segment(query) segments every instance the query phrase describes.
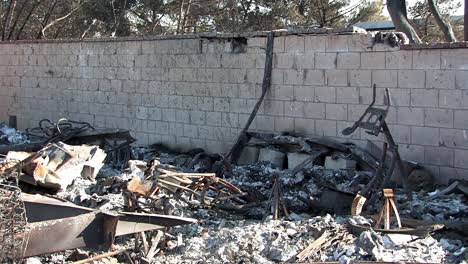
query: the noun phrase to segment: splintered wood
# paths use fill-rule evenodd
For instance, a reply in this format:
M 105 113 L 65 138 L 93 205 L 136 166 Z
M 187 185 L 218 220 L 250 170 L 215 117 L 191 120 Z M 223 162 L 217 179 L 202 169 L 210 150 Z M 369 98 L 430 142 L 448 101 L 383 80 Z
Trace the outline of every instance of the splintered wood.
M 202 205 L 211 206 L 219 202 L 244 196 L 246 193 L 242 192 L 239 188 L 224 180 L 216 177 L 214 173 L 187 173 L 176 171 L 161 167 L 157 164 L 153 164 L 147 171 L 145 179 L 135 176 L 127 185 L 127 190 L 132 193 L 141 195 L 147 197 L 152 197 L 162 189 L 182 199 L 180 195 L 183 192 L 188 193 L 190 197 L 199 199 Z M 210 193 L 210 197 L 208 197 L 207 193 Z

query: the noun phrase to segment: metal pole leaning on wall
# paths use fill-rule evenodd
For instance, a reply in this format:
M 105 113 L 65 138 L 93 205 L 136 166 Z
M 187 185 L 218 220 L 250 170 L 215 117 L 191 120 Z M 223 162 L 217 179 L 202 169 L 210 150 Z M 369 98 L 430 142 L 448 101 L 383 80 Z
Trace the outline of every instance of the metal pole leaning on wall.
M 468 41 L 468 0 L 465 0 L 464 5 L 464 40 L 467 41 Z
M 266 94 L 270 89 L 271 85 L 273 57 L 273 51 L 274 33 L 270 31 L 267 35 L 266 60 L 265 61 L 264 75 L 262 85 L 262 92 L 261 96 L 255 106 L 246 124 L 237 139 L 235 143 L 226 157 L 225 160 L 229 159 L 230 163 L 235 163 L 239 157 L 241 151 L 243 146 L 243 143 L 246 139 L 246 134 L 258 111 L 261 105 Z

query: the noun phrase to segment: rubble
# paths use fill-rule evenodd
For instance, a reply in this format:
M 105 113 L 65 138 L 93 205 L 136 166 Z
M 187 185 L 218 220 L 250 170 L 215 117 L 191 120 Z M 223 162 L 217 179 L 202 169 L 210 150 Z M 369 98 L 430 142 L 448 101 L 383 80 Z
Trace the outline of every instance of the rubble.
M 9 127 L 5 124 L 0 122 L 0 145 L 16 145 L 20 144 L 29 143 L 30 142 L 27 136 L 23 133 L 18 131 L 14 128 Z

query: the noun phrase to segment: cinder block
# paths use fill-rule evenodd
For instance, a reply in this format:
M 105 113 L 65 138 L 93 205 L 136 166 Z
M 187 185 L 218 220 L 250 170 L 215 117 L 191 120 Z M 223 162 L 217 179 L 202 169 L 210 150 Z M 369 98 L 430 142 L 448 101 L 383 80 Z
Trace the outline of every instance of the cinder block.
M 422 88 L 426 87 L 426 72 L 421 70 L 400 70 L 402 71 L 398 71 L 398 87 L 403 88 Z
M 288 168 L 289 170 L 293 170 L 295 168 L 303 162 L 308 159 L 310 159 L 311 155 L 307 154 L 292 152 L 291 153 L 287 153 Z M 311 161 L 305 166 L 303 167 L 305 168 L 309 168 L 313 167 L 313 161 Z
M 325 70 L 326 84 L 330 86 L 347 86 L 348 84 L 348 74 L 346 70 L 339 70 L 327 69 L 329 70 Z
M 214 111 L 219 112 L 229 112 L 230 110 L 230 103 L 231 99 L 229 98 L 214 98 Z
M 443 146 L 454 148 L 468 149 L 468 139 L 466 136 L 466 130 L 462 129 L 452 129 L 440 128 L 440 145 Z
M 463 89 L 468 90 L 468 71 L 456 71 L 455 74 L 455 85 L 456 89 Z
M 409 89 L 397 89 L 391 88 L 393 89 L 389 89 L 391 105 L 394 106 L 410 106 L 410 102 L 411 96 L 410 98 L 411 90 Z M 379 89 L 378 93 L 383 94 L 384 94 L 384 90 Z
M 305 41 L 303 36 L 300 36 L 290 35 L 285 38 L 285 52 L 293 52 L 291 53 L 300 52 L 304 52 L 305 48 Z
M 429 70 L 431 71 L 426 71 L 426 88 L 433 88 L 450 89 L 454 89 L 455 87 L 455 72 L 446 70 Z
M 294 100 L 299 101 L 307 101 L 311 102 L 314 101 L 314 87 L 310 86 L 294 86 Z
M 275 117 L 273 116 L 257 115 L 254 120 L 256 129 L 258 130 L 265 131 L 270 131 L 272 130 L 272 126 L 274 126 L 274 121 Z
M 184 124 L 183 129 L 183 133 L 184 137 L 194 138 L 198 138 L 198 126 L 194 125 L 186 124 Z
M 329 120 L 341 120 L 346 121 L 347 119 L 347 105 L 345 104 L 326 104 L 326 119 Z
M 320 102 L 325 103 L 335 103 L 336 101 L 336 92 L 337 88 L 329 86 L 325 86 L 321 87 L 315 87 L 315 91 L 314 98 L 315 98 L 313 101 L 320 103 Z
M 285 104 L 284 109 L 285 113 L 284 115 L 288 117 L 303 117 L 305 116 L 304 111 L 304 102 L 294 101 L 286 101 Z
M 317 86 L 324 85 L 325 83 L 325 77 L 324 70 L 313 70 L 307 69 L 305 70 L 304 71 L 304 84 L 307 85 L 312 85 Z
M 369 51 L 373 44 L 374 44 L 373 37 L 370 33 L 366 34 L 355 34 L 349 35 L 347 36 L 348 40 L 348 50 L 350 51 L 354 51 L 365 52 Z
M 273 57 L 273 62 L 274 68 L 283 69 L 289 69 L 296 68 L 295 64 L 296 54 L 292 53 L 275 53 Z
M 315 53 L 315 67 L 318 69 L 335 69 L 337 66 L 337 53 Z
M 439 128 L 425 127 L 421 127 L 413 126 L 411 129 L 411 140 L 412 144 L 428 146 L 439 146 Z
M 295 67 L 298 69 L 314 69 L 315 65 L 315 54 L 313 53 L 308 53 L 304 54 L 295 54 L 296 57 L 295 62 Z
M 346 52 L 348 53 L 338 53 L 337 58 L 337 68 L 340 69 L 355 69 L 360 67 L 360 53 L 350 53 Z
M 416 107 L 437 107 L 438 105 L 439 98 L 438 97 L 438 93 L 439 91 L 435 89 L 412 89 L 411 92 L 411 106 Z
M 468 53 L 466 52 L 466 48 L 462 49 L 452 49 L 442 50 L 441 53 L 441 59 L 442 63 L 441 68 L 444 69 L 453 69 L 468 70 Z
M 337 87 L 337 103 L 350 104 L 358 104 L 359 102 L 359 89 L 355 87 Z
M 453 110 L 447 109 L 426 108 L 425 111 L 425 126 L 436 127 L 438 127 L 453 128 L 454 124 L 454 115 Z
M 325 104 L 321 103 L 316 103 L 306 102 L 304 105 L 304 113 L 305 117 L 310 118 L 322 119 L 325 118 Z
M 191 111 L 190 114 L 190 118 L 191 124 L 204 125 L 206 122 L 206 113 L 203 111 Z
M 439 93 L 439 108 L 460 109 L 468 109 L 468 91 L 462 90 L 440 90 Z
M 376 85 L 376 87 L 389 88 L 397 87 L 398 85 L 398 71 L 394 70 L 373 70 L 372 73 L 372 83 Z
M 468 169 L 468 150 L 465 150 L 455 149 L 455 155 L 454 166 L 458 168 Z
M 441 54 L 440 50 L 436 49 L 429 49 L 425 50 L 414 50 L 413 53 L 413 68 L 416 69 L 440 69 L 441 67 Z
M 261 148 L 259 154 L 258 161 L 262 161 L 271 162 L 271 164 L 277 168 L 278 168 L 282 169 L 283 167 L 285 155 L 284 153 L 276 150 L 264 148 Z
M 284 116 L 284 102 L 280 101 L 269 100 L 265 100 L 264 103 L 264 113 L 268 115 L 275 116 Z
M 325 160 L 325 162 L 324 166 L 326 169 L 337 170 L 351 170 L 355 169 L 356 165 L 356 161 L 354 160 L 337 157 L 335 158 L 331 156 L 327 156 Z
M 419 163 L 424 163 L 424 150 L 425 152 L 424 147 L 425 146 L 400 144 L 399 147 L 399 151 L 401 156 L 403 160 L 411 161 Z
M 454 115 L 454 128 L 467 129 L 468 129 L 468 111 L 466 110 L 455 110 Z
M 247 165 L 255 163 L 258 161 L 259 153 L 259 149 L 254 147 L 244 147 L 242 151 L 238 161 L 237 164 L 242 166 L 243 165 Z
M 386 68 L 389 69 L 411 69 L 412 65 L 413 54 L 412 51 L 399 50 L 397 51 L 385 52 Z
M 433 147 L 425 146 L 425 163 L 433 165 L 449 166 L 453 166 L 454 162 L 454 149 L 450 148 L 440 147 L 441 146 L 435 147 Z
M 302 70 L 287 69 L 289 70 L 284 70 L 284 75 L 283 80 L 284 84 L 298 85 L 302 85 L 304 82 L 304 71 Z
M 274 53 L 278 53 L 286 51 L 285 50 L 285 41 L 286 37 L 284 36 L 280 36 L 282 37 L 275 37 L 274 40 L 274 46 L 273 44 L 274 49 Z
M 279 132 L 281 133 L 286 132 L 290 132 L 294 131 L 294 118 L 290 117 L 275 117 L 274 122 L 274 128 L 275 132 Z
M 411 142 L 411 130 L 410 126 L 402 125 L 389 125 L 389 128 L 396 143 L 401 144 L 399 143 L 410 144 Z
M 325 36 L 311 35 L 307 35 L 304 37 L 305 41 L 305 52 L 324 52 L 326 49 L 327 37 Z
M 348 50 L 348 40 L 349 36 L 345 35 L 328 35 L 327 38 L 326 47 L 326 51 L 329 52 L 347 52 Z
M 315 123 L 313 119 L 299 118 L 295 118 L 294 121 L 294 132 L 299 133 L 303 135 L 310 135 L 314 134 L 315 128 Z
M 361 69 L 385 69 L 385 52 L 367 52 L 365 53 L 361 53 Z
M 349 86 L 366 87 L 371 87 L 372 79 L 372 77 L 371 70 L 351 70 L 348 72 Z

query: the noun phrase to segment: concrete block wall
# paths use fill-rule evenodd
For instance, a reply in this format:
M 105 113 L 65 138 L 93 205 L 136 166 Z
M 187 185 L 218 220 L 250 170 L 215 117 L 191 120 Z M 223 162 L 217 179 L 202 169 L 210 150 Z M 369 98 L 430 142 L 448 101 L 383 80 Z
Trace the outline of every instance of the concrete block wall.
M 57 120 L 62 117 L 88 122 L 97 127 L 130 128 L 141 145 L 159 142 L 183 148 L 200 147 L 213 152 L 224 152 L 229 149 L 247 120 L 261 93 L 265 56 L 266 37 L 249 35 L 247 45 L 239 50 L 232 39 L 188 37 L 178 39 L 50 42 L 22 43 L 0 43 L 0 120 L 6 121 L 10 115 L 17 116 L 20 128 L 35 127 L 42 118 Z M 286 35 L 275 37 L 272 86 L 252 125 L 252 130 L 282 132 L 294 132 L 310 136 L 323 136 L 364 144 L 369 140 L 383 141 L 383 137 L 376 138 L 361 131 L 345 138 L 340 132 L 357 120 L 371 100 L 373 83 L 378 86 L 377 105 L 383 105 L 383 88 L 390 88 L 392 106 L 387 120 L 404 158 L 422 163 L 428 167 L 440 182 L 446 182 L 451 178 L 468 179 L 468 48 L 428 49 L 399 49 L 380 44 L 373 45 L 369 34 L 337 35 Z

